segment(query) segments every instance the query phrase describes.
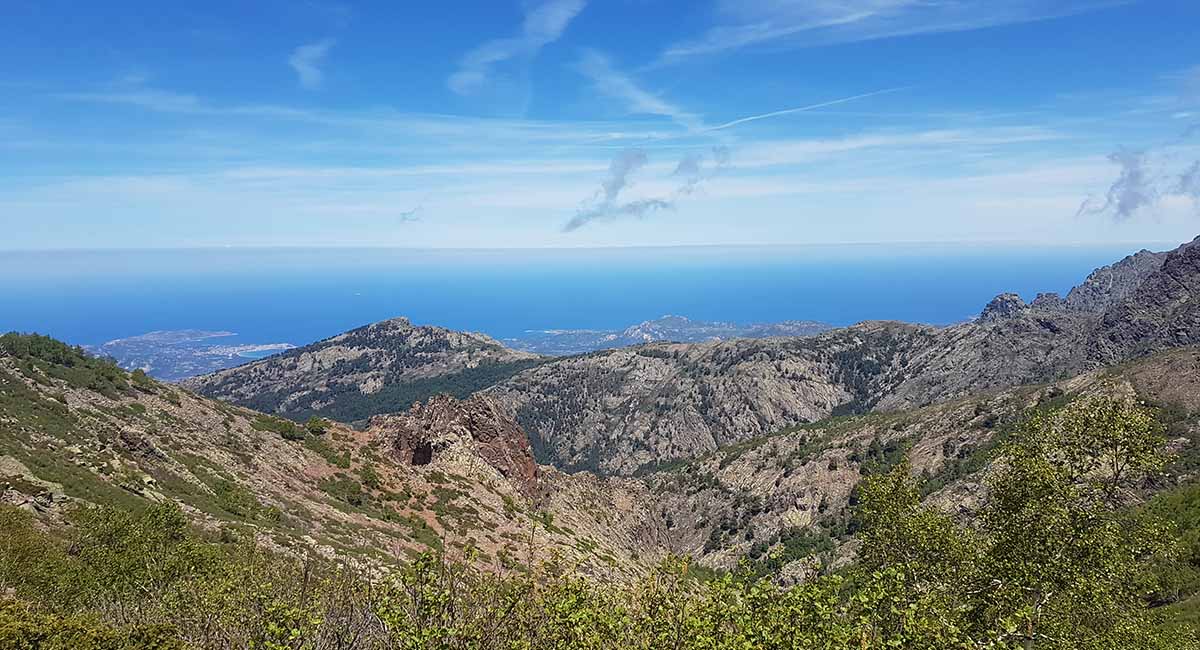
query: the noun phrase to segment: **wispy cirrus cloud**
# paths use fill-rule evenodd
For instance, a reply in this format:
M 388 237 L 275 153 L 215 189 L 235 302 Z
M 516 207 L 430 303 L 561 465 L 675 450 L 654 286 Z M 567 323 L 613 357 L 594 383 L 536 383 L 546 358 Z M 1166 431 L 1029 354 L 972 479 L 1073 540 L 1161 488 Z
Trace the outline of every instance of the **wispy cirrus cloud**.
M 578 69 L 589 78 L 599 93 L 622 102 L 629 113 L 667 117 L 690 131 L 702 130 L 706 127 L 700 117 L 675 105 L 642 87 L 628 75 L 614 68 L 609 58 L 597 51 L 591 50 L 585 52 L 578 65 Z
M 346 137 L 370 134 L 373 143 L 389 138 L 417 139 L 437 138 L 439 146 L 455 148 L 456 144 L 468 145 L 472 148 L 487 148 L 489 144 L 568 145 L 587 143 L 619 143 L 664 137 L 664 131 L 612 121 L 559 121 L 429 113 L 411 113 L 382 108 L 368 109 L 322 109 L 281 104 L 217 103 L 197 95 L 144 87 L 127 89 L 100 89 L 53 93 L 46 96 L 56 100 L 88 104 L 118 105 L 132 109 L 177 115 L 199 120 L 209 120 L 227 127 L 235 117 L 251 124 L 289 122 L 318 125 L 345 133 Z M 320 141 L 310 140 L 307 145 L 316 146 Z
M 301 86 L 307 89 L 312 90 L 319 88 L 323 82 L 324 74 L 321 66 L 336 42 L 334 39 L 327 38 L 320 41 L 300 46 L 294 49 L 288 59 L 288 63 L 298 75 L 298 80 Z
M 697 37 L 670 45 L 662 52 L 658 63 L 669 64 L 697 56 L 714 54 L 768 43 L 796 47 L 823 45 L 919 34 L 961 31 L 1055 18 L 1123 4 L 1130 0 L 844 0 L 840 1 L 760 0 L 718 0 L 716 10 L 718 24 Z
M 609 58 L 600 52 L 590 50 L 585 52 L 577 67 L 589 79 L 600 94 L 622 102 L 629 114 L 655 115 L 668 118 L 683 128 L 690 135 L 710 134 L 753 122 L 807 112 L 905 90 L 907 86 L 873 91 L 802 106 L 786 108 L 742 117 L 711 126 L 698 114 L 685 109 L 644 88 L 630 75 L 615 68 Z
M 447 80 L 448 87 L 456 93 L 465 95 L 474 92 L 486 83 L 496 65 L 518 57 L 533 56 L 542 48 L 560 38 L 570 23 L 584 8 L 587 0 L 547 0 L 534 6 L 526 13 L 521 32 L 516 36 L 488 41 L 468 52 L 463 56 L 456 71 Z

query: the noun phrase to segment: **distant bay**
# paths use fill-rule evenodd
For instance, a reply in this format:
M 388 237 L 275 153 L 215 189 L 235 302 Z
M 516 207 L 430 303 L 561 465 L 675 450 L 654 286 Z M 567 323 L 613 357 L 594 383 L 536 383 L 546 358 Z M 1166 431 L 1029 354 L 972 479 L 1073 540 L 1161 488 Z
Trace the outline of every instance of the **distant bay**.
M 631 248 L 561 250 L 253 249 L 209 249 L 126 251 L 0 252 L 0 269 L 8 286 L 0 295 L 0 330 L 39 331 L 74 343 L 95 345 L 156 330 L 223 330 L 237 333 L 237 342 L 305 344 L 380 319 L 407 315 L 413 322 L 483 332 L 501 339 L 518 337 L 530 329 L 618 329 L 666 314 L 742 324 L 811 319 L 841 325 L 877 318 L 947 325 L 973 317 L 997 292 L 1014 291 L 1029 299 L 1039 292 L 1066 292 L 1095 268 L 1139 250 L 1140 245 L 1071 247 L 923 244 L 917 245 Z M 1145 245 L 1161 251 L 1176 244 Z

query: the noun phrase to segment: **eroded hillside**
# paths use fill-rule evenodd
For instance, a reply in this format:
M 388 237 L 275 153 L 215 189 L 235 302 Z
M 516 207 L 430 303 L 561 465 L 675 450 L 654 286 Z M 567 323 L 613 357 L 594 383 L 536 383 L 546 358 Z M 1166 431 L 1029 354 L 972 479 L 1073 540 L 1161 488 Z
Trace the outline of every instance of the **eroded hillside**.
M 464 402 L 442 397 L 408 414 L 374 419 L 363 432 L 319 418 L 302 424 L 204 398 L 92 358 L 49 338 L 7 335 L 0 340 L 0 477 L 4 499 L 54 520 L 74 502 L 136 507 L 165 499 L 178 502 L 202 527 L 234 537 L 253 538 L 271 547 L 377 562 L 391 562 L 434 549 L 475 555 L 478 562 L 511 567 L 553 553 L 595 575 L 628 575 L 657 560 L 656 549 L 663 549 L 659 522 L 644 507 L 646 489 L 641 483 L 568 476 L 534 464 L 527 439 L 516 425 L 494 417 L 500 410 L 483 396 Z M 425 450 L 414 460 L 413 448 Z

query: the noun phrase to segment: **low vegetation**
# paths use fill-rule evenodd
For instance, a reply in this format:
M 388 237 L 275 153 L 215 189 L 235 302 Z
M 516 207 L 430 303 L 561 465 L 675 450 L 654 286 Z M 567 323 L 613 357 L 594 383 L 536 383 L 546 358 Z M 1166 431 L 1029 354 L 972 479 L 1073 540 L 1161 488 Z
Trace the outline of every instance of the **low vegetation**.
M 237 535 L 198 533 L 175 505 L 166 502 L 133 509 L 79 508 L 66 528 L 45 530 L 23 511 L 0 508 L 0 647 L 39 648 L 501 649 L 533 648 L 714 649 L 790 648 L 861 649 L 1185 649 L 1197 646 L 1192 598 L 1200 584 L 1200 491 L 1189 485 L 1161 494 L 1142 507 L 1129 507 L 1141 486 L 1167 462 L 1160 430 L 1149 411 L 1124 402 L 1090 398 L 1032 418 L 997 450 L 1001 462 L 988 480 L 992 497 L 968 523 L 921 504 L 919 483 L 904 461 L 864 477 L 857 508 L 859 556 L 857 563 L 784 590 L 763 577 L 781 557 L 761 547 L 755 565 L 717 577 L 675 557 L 633 584 L 600 582 L 549 560 L 500 573 L 484 569 L 469 556 L 428 555 L 384 569 L 292 554 L 274 554 Z M 769 545 L 792 557 L 825 546 L 828 541 L 791 530 Z M 353 501 L 359 482 L 341 475 L 325 485 L 334 497 Z M 885 447 L 866 453 L 888 458 Z M 252 506 L 231 497 L 232 507 Z
M 47 336 L 11 332 L 0 336 L 0 352 L 13 357 L 17 362 L 23 374 L 45 385 L 51 378 L 63 380 L 73 388 L 93 390 L 114 400 L 132 390 L 125 372 L 110 359 L 92 357 L 79 347 L 71 346 Z M 135 379 L 139 387 L 153 386 L 153 382 L 143 375 Z
M 432 377 L 401 382 L 389 382 L 377 391 L 367 394 L 354 385 L 334 385 L 327 394 L 322 394 L 322 401 L 328 403 L 318 411 L 304 410 L 286 413 L 297 420 L 320 416 L 343 422 L 363 421 L 373 415 L 407 410 L 416 402 L 423 402 L 436 395 L 445 394 L 462 399 L 544 361 L 536 359 L 509 362 L 482 364 L 476 367 Z M 249 400 L 244 402 L 248 407 L 269 410 L 272 405 L 266 401 Z

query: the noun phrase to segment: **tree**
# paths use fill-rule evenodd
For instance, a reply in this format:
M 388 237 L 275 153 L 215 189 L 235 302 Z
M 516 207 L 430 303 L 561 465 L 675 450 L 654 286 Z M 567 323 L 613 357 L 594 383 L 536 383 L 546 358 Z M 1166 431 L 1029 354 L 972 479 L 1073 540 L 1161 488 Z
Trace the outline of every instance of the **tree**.
M 1027 421 L 1006 446 L 987 482 L 990 496 L 972 527 L 919 503 L 917 487 L 906 464 L 864 482 L 861 492 L 863 587 L 855 597 L 876 602 L 872 628 L 881 640 L 924 647 L 978 647 L 1068 650 L 1111 648 L 1185 648 L 1189 642 L 1156 630 L 1149 615 L 1141 577 L 1149 566 L 1171 551 L 1169 528 L 1159 520 L 1125 506 L 1138 482 L 1164 465 L 1163 440 L 1149 411 L 1131 402 L 1090 397 Z
M 1084 398 L 1052 413 L 1036 416 L 1027 422 L 1003 451 L 1002 464 L 989 481 L 991 497 L 979 521 L 989 541 L 982 571 L 989 581 L 980 592 L 989 604 L 979 614 L 998 640 L 1019 640 L 1023 648 L 1175 647 L 1154 633 L 1137 578 L 1146 565 L 1169 551 L 1169 534 L 1162 522 L 1122 506 L 1130 495 L 1124 493 L 1165 462 L 1163 442 L 1150 412 L 1134 403 L 1106 398 Z

